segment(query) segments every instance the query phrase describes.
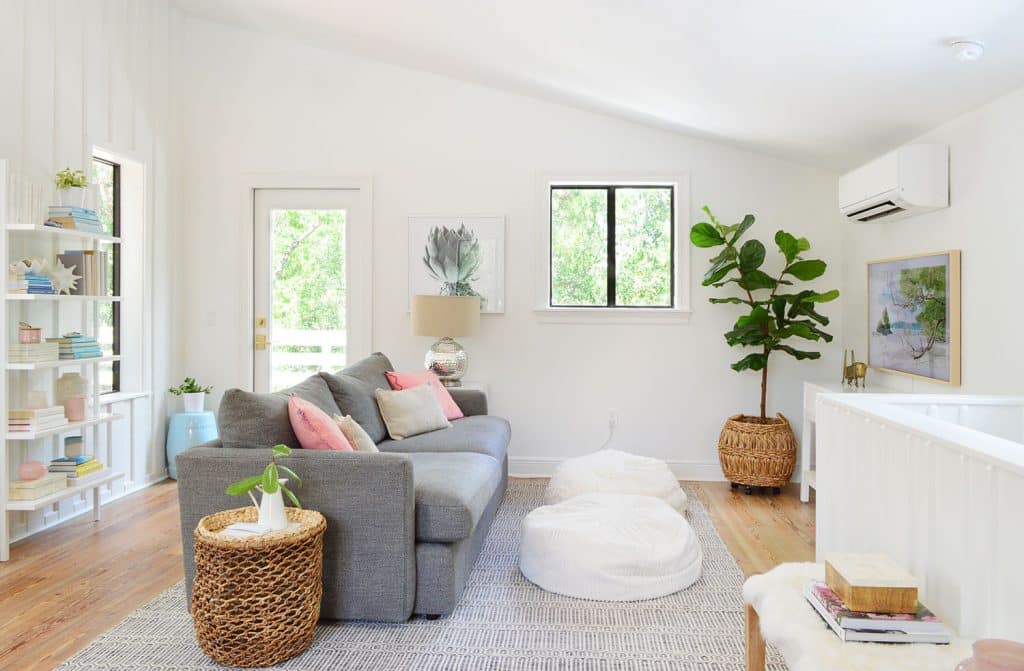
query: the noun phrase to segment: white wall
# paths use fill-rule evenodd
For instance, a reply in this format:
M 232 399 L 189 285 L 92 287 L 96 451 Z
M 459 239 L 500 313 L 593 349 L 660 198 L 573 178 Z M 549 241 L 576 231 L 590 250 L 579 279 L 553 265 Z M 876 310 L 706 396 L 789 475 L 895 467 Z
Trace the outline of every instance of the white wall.
M 147 391 L 168 387 L 169 331 L 171 312 L 168 247 L 172 238 L 170 84 L 171 78 L 170 37 L 176 14 L 165 0 L 86 0 L 1 0 L 0 5 L 0 42 L 3 46 L 0 71 L 3 94 L 0 109 L 0 155 L 19 176 L 47 186 L 56 170 L 68 166 L 88 170 L 93 146 L 129 157 L 144 166 L 145 221 L 125 221 L 125 229 L 148 236 L 134 241 L 128 251 L 135 256 L 127 263 L 148 275 L 148 292 L 137 289 L 124 301 L 129 323 L 150 322 L 151 340 L 139 331 L 128 333 L 131 371 L 124 376 L 134 387 L 124 391 Z M 139 401 L 134 449 L 134 471 L 110 489 L 113 496 L 166 476 L 163 442 L 166 401 L 160 393 L 151 401 Z M 84 509 L 85 500 L 64 502 L 58 514 L 12 514 L 12 530 L 15 537 Z M 127 419 L 114 425 L 115 469 L 129 471 L 128 424 Z M 51 459 L 50 444 L 38 444 L 33 448 L 5 447 L 15 464 L 25 458 Z M 15 342 L 16 323 L 8 325 L 5 340 Z
M 682 475 L 719 478 L 715 441 L 724 419 L 733 412 L 756 412 L 760 384 L 754 374 L 735 374 L 727 364 L 743 355 L 725 346 L 722 336 L 737 316 L 736 310 L 706 304 L 709 293 L 698 285 L 708 254 L 693 252 L 693 317 L 687 325 L 557 325 L 540 323 L 534 314 L 535 196 L 539 174 L 689 173 L 693 222 L 708 202 L 724 220 L 736 221 L 749 211 L 760 217 L 753 233 L 768 241 L 779 226 L 810 238 L 821 257 L 835 264 L 820 287 L 839 285 L 840 232 L 834 199 L 834 174 L 569 108 L 186 17 L 183 21 L 184 73 L 188 94 L 183 100 L 183 233 L 178 246 L 178 277 L 186 306 L 174 335 L 184 347 L 180 369 L 200 376 L 218 391 L 247 384 L 249 339 L 247 258 L 252 227 L 242 212 L 241 176 L 246 173 L 370 176 L 374 187 L 374 345 L 405 370 L 420 367 L 429 339 L 410 336 L 407 312 L 407 217 L 412 214 L 504 213 L 507 217 L 507 312 L 484 318 L 480 336 L 464 340 L 472 358 L 469 377 L 489 383 L 493 412 L 511 419 L 513 472 L 549 469 L 552 461 L 594 450 L 606 438 L 608 409 L 618 413 L 617 446 L 673 461 Z M 839 376 L 840 346 L 833 344 L 822 361 L 798 366 L 782 357 L 774 367 L 770 403 L 799 425 L 801 379 Z
M 905 392 L 1020 393 L 1024 366 L 1019 354 L 1024 314 L 1018 307 L 1024 230 L 1024 88 L 927 133 L 919 141 L 948 143 L 950 150 L 950 208 L 887 224 L 873 225 L 844 224 L 844 339 L 863 358 L 867 353 L 866 295 L 866 264 L 869 260 L 952 249 L 962 250 L 962 387 L 953 387 L 870 370 L 869 378 Z

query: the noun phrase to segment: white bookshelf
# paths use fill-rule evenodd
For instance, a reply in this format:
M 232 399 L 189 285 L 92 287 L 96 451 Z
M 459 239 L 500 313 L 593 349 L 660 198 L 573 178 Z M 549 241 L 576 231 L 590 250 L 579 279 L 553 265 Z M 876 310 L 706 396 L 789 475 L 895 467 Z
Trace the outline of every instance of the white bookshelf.
M 80 367 L 96 363 L 102 363 L 119 361 L 121 356 L 115 355 L 75 359 L 63 359 L 39 362 L 23 362 L 13 363 L 9 362 L 5 365 L 7 370 L 37 370 L 70 367 Z
M 5 341 L 0 349 L 0 365 L 6 382 L 0 387 L 0 419 L 3 423 L 3 446 L 0 450 L 0 500 L 5 508 L 0 513 L 0 561 L 8 561 L 11 532 L 11 516 L 58 510 L 63 501 L 91 493 L 93 518 L 98 520 L 105 490 L 126 474 L 112 470 L 113 450 L 111 424 L 124 416 L 109 411 L 111 404 L 100 394 L 99 365 L 121 360 L 119 356 L 111 355 L 90 358 L 21 363 L 7 361 L 8 345 L 17 341 L 17 329 L 19 321 L 27 321 L 43 329 L 45 337 L 56 337 L 70 331 L 93 334 L 99 329 L 100 305 L 121 301 L 119 296 L 15 294 L 5 292 L 2 320 Z M 25 192 L 11 193 L 7 161 L 0 160 L 0 257 L 6 265 L 23 255 L 43 256 L 52 266 L 57 255 L 70 246 L 93 251 L 107 250 L 122 242 L 121 238 L 97 233 L 43 226 L 51 194 L 41 187 Z M 82 435 L 85 453 L 95 455 L 111 472 L 94 480 L 29 501 L 10 500 L 10 482 L 17 478 L 17 466 L 30 457 L 44 461 L 63 455 L 63 437 L 70 434 Z M 39 431 L 13 432 L 7 430 L 8 409 L 23 406 L 28 389 L 39 389 L 47 392 L 51 404 L 55 405 L 55 382 L 65 370 L 77 370 L 89 383 L 85 420 Z M 104 426 L 105 441 L 101 446 L 99 428 Z

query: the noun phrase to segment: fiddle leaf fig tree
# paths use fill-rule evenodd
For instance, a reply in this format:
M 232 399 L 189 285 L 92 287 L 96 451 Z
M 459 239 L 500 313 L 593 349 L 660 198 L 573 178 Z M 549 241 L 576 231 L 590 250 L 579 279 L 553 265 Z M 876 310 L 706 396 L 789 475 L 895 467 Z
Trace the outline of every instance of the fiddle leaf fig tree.
M 828 265 L 823 260 L 803 258 L 803 253 L 811 249 L 807 238 L 797 238 L 781 229 L 775 233 L 774 242 L 784 261 L 781 272 L 773 276 L 762 269 L 767 253 L 765 245 L 755 238 L 740 242 L 742 237 L 755 222 L 755 216 L 748 214 L 738 224 L 722 225 L 706 205 L 703 209 L 710 221 L 696 224 L 690 230 L 690 240 L 697 248 L 722 248 L 710 261 L 710 267 L 704 275 L 702 286 L 737 289 L 740 295 L 710 298 L 710 303 L 743 305 L 746 311 L 723 336 L 730 346 L 750 347 L 756 349 L 731 365 L 735 371 L 761 371 L 760 421 L 766 421 L 767 384 L 769 359 L 773 352 L 783 352 L 799 360 L 820 358 L 820 352 L 807 350 L 787 343 L 801 340 L 831 342 L 833 337 L 821 329 L 829 324 L 829 318 L 817 312 L 817 304 L 835 300 L 839 295 L 838 289 L 822 293 L 812 290 L 796 290 L 796 283 L 814 280 L 824 274 Z

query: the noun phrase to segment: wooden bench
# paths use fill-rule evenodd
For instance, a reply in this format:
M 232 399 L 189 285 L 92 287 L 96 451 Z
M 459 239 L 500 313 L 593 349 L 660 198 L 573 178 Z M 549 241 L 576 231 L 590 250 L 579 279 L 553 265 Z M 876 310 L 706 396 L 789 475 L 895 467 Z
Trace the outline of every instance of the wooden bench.
M 750 577 L 743 586 L 743 596 L 746 607 L 746 671 L 765 671 L 766 644 L 771 644 L 778 650 L 791 671 L 952 671 L 959 661 L 972 656 L 969 642 L 955 637 L 950 645 L 843 643 L 806 601 L 802 591 L 809 580 L 824 580 L 824 565 L 808 563 L 783 564 L 764 574 Z

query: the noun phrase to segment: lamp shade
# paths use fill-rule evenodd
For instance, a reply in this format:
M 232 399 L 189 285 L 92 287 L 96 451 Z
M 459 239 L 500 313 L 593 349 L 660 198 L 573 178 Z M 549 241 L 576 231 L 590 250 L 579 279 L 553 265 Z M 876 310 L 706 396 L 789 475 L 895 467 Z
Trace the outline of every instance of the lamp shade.
M 478 334 L 480 319 L 480 299 L 476 296 L 457 296 L 413 295 L 411 306 L 412 335 L 440 337 L 472 336 Z

